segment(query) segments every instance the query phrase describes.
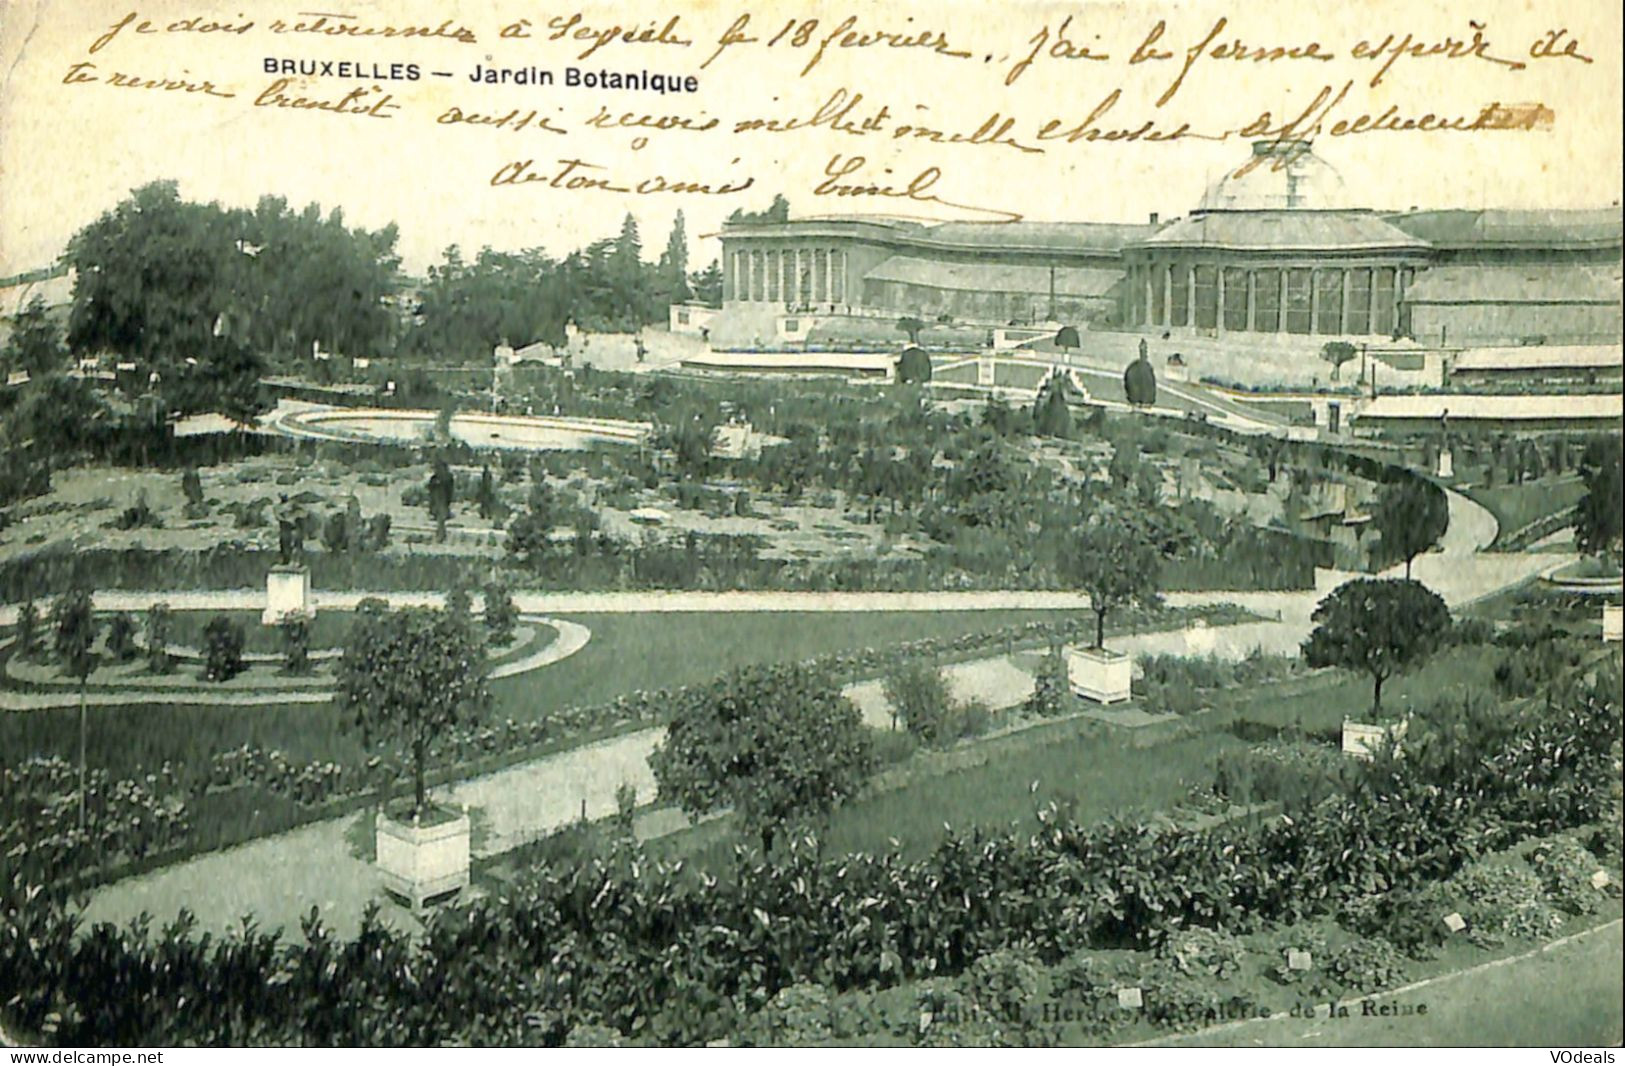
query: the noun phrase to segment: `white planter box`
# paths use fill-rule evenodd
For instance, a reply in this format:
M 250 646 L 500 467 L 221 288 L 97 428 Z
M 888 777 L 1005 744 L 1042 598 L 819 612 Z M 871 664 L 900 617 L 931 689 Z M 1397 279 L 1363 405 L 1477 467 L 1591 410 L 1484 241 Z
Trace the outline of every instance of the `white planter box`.
M 1115 703 L 1130 699 L 1133 668 L 1133 659 L 1130 655 L 1105 649 L 1068 647 L 1064 650 L 1069 682 L 1075 693 L 1098 703 Z
M 316 614 L 311 602 L 309 569 L 295 565 L 276 565 L 268 572 L 266 606 L 262 614 L 262 624 L 275 625 L 295 618 L 310 619 Z
M 1614 605 L 1605 605 L 1602 610 L 1602 638 L 1604 642 L 1620 642 L 1625 634 L 1625 607 Z
M 1442 479 L 1453 478 L 1453 456 L 1451 450 L 1445 449 L 1439 453 L 1436 468 L 1436 476 Z
M 1396 741 L 1405 736 L 1408 725 L 1408 719 L 1392 723 L 1362 723 L 1345 719 L 1342 728 L 1342 750 L 1345 754 L 1370 760 L 1382 747 L 1387 736 L 1391 734 Z
M 459 891 L 469 884 L 470 856 L 470 821 L 466 813 L 436 824 L 418 825 L 394 820 L 379 812 L 376 819 L 376 864 L 382 874 L 384 887 L 393 894 L 407 900 L 414 910 L 421 909 L 426 901 Z

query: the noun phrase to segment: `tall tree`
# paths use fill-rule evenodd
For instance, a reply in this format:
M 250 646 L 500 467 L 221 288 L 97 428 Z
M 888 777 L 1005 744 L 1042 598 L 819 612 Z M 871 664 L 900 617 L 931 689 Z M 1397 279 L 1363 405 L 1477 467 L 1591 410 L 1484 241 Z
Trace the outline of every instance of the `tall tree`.
M 42 298 L 36 294 L 13 319 L 11 333 L 0 353 L 0 375 L 22 370 L 35 377 L 66 368 L 66 352 L 60 327 L 52 320 Z
M 1078 587 L 1087 593 L 1097 621 L 1095 648 L 1103 648 L 1105 620 L 1110 610 L 1135 603 L 1149 603 L 1155 600 L 1161 559 L 1149 532 L 1136 522 L 1110 505 L 1104 505 L 1087 518 L 1074 540 L 1069 567 Z
M 1420 478 L 1408 477 L 1389 486 L 1383 491 L 1373 518 L 1385 550 L 1391 552 L 1393 557 L 1405 559 L 1405 579 L 1410 579 L 1414 558 L 1431 547 L 1445 534 L 1449 524 L 1448 503 L 1442 491 Z
M 53 607 L 51 618 L 55 650 L 59 665 L 63 672 L 79 681 L 79 827 L 82 832 L 86 824 L 87 764 L 87 736 L 88 732 L 86 688 L 88 677 L 96 667 L 96 656 L 93 650 L 97 635 L 90 590 L 77 586 L 57 599 Z
M 1622 489 L 1622 470 L 1619 437 L 1605 440 L 1605 446 L 1589 448 L 1581 465 L 1586 491 L 1576 508 L 1576 543 L 1585 553 L 1619 557 L 1622 546 L 1622 525 L 1625 521 L 1625 493 Z
M 709 307 L 720 307 L 723 299 L 724 280 L 720 262 L 715 259 L 702 270 L 690 276 L 690 286 L 693 299 Z
M 427 485 L 427 501 L 429 510 L 436 527 L 436 540 L 443 543 L 446 538 L 446 525 L 450 517 L 455 496 L 455 479 L 450 467 L 442 457 L 436 457 L 433 462 L 430 476 Z
M 1318 604 L 1312 617 L 1315 627 L 1301 648 L 1307 664 L 1315 668 L 1328 666 L 1365 671 L 1373 680 L 1372 712 L 1380 715 L 1382 686 L 1388 678 L 1429 657 L 1450 631 L 1451 615 L 1442 598 L 1416 581 L 1389 579 L 1358 579 L 1341 585 Z
M 392 743 L 411 764 L 414 800 L 412 815 L 421 815 L 427 808 L 426 772 L 429 755 L 452 727 L 486 710 L 491 696 L 486 682 L 484 645 L 468 619 L 444 610 L 409 608 L 393 611 L 372 610 L 356 614 L 338 668 L 336 702 L 369 746 L 378 740 Z
M 684 216 L 680 208 L 676 213 L 665 251 L 662 255 L 657 268 L 666 299 L 670 303 L 680 303 L 688 301 L 692 295 L 688 282 L 688 250 Z
M 689 690 L 674 708 L 666 735 L 649 759 L 662 796 L 695 816 L 732 806 L 769 851 L 780 828 L 789 821 L 822 815 L 861 786 L 873 769 L 873 753 L 858 710 L 829 677 L 798 664 L 739 668 L 709 685 Z

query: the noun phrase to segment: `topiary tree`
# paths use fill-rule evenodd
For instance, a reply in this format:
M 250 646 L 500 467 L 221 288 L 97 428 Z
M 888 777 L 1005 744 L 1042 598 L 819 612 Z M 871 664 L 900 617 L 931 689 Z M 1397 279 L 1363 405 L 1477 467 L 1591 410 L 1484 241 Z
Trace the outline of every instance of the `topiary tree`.
M 491 519 L 495 510 L 497 497 L 492 474 L 489 465 L 482 465 L 480 478 L 476 494 L 476 499 L 479 516 L 486 521 Z
M 86 778 L 87 722 L 86 689 L 89 674 L 95 670 L 97 658 L 93 650 L 98 628 L 94 617 L 91 592 L 79 586 L 60 596 L 52 607 L 51 618 L 55 653 L 60 669 L 79 683 L 79 829 L 84 830 L 86 822 Z
M 204 677 L 208 681 L 225 682 L 238 674 L 244 669 L 243 652 L 246 639 L 244 627 L 241 623 L 223 616 L 216 616 L 205 626 L 204 635 L 205 668 Z
M 290 617 L 279 623 L 283 639 L 285 671 L 290 674 L 302 674 L 308 672 L 310 665 L 309 654 L 310 634 L 308 622 L 304 618 Z
M 1614 438 L 1610 447 L 1589 449 L 1582 463 L 1585 493 L 1575 510 L 1575 533 L 1577 546 L 1586 553 L 1618 558 L 1622 547 L 1622 524 L 1625 520 L 1625 493 L 1622 489 L 1622 469 L 1618 438 Z
M 1046 380 L 1034 405 L 1034 428 L 1037 435 L 1064 438 L 1070 438 L 1073 425 L 1069 406 L 1065 397 L 1065 389 L 1060 376 L 1052 375 Z
M 436 527 L 436 542 L 444 542 L 446 538 L 446 525 L 450 517 L 455 496 L 455 479 L 449 466 L 443 458 L 437 457 L 433 462 L 430 476 L 427 485 L 427 506 Z
M 106 651 L 116 662 L 128 662 L 135 654 L 135 622 L 127 612 L 121 612 L 114 615 L 109 623 L 105 644 Z
M 507 584 L 497 579 L 485 584 L 483 591 L 484 603 L 484 620 L 492 643 L 498 647 L 505 646 L 513 640 L 519 613 Z
M 1155 372 L 1147 356 L 1142 353 L 1125 371 L 1123 381 L 1126 398 L 1131 405 L 1140 406 L 1150 406 L 1155 404 L 1157 391 Z
M 1065 663 L 1059 645 L 1052 645 L 1042 660 L 1034 677 L 1034 690 L 1028 699 L 1026 707 L 1029 713 L 1047 717 L 1059 715 L 1067 708 L 1070 692 Z
M 1076 327 L 1068 325 L 1060 328 L 1054 338 L 1055 346 L 1068 353 L 1081 346 L 1080 336 Z
M 1340 369 L 1343 364 L 1353 359 L 1357 353 L 1355 346 L 1347 341 L 1336 340 L 1327 342 L 1322 347 L 1321 358 L 1332 366 L 1331 380 L 1336 381 L 1340 380 Z
M 40 618 L 38 610 L 33 600 L 29 599 L 22 604 L 18 611 L 15 628 L 14 653 L 20 659 L 26 661 L 33 658 L 38 648 L 40 629 Z
M 929 356 L 922 348 L 910 346 L 902 352 L 896 367 L 896 375 L 898 383 L 926 383 L 931 381 L 933 369 Z
M 172 668 L 173 663 L 168 651 L 171 625 L 171 614 L 169 604 L 162 602 L 151 604 L 146 614 L 145 636 L 147 663 L 149 671 L 158 674 L 168 674 Z
M 911 735 L 929 747 L 951 742 L 957 738 L 952 700 L 941 671 L 926 663 L 911 662 L 900 665 L 887 674 L 883 682 L 883 690 L 891 709 L 893 730 L 897 728 L 899 719 Z
M 186 511 L 189 516 L 201 514 L 205 509 L 205 497 L 199 474 L 195 468 L 188 467 L 182 474 L 181 487 L 186 502 L 185 507 Z
M 1396 557 L 1405 559 L 1405 579 L 1411 579 L 1413 558 L 1428 549 L 1444 535 L 1449 525 L 1448 504 L 1442 490 L 1420 478 L 1407 477 L 1385 488 L 1373 517 L 1373 524 L 1380 533 L 1382 546 Z
M 918 346 L 920 342 L 920 335 L 926 325 L 921 319 L 915 316 L 903 316 L 896 322 L 896 328 L 908 335 L 910 345 Z
M 1073 544 L 1068 566 L 1078 587 L 1089 595 L 1091 607 L 1097 617 L 1095 648 L 1103 648 L 1105 620 L 1110 610 L 1135 603 L 1149 603 L 1155 600 L 1161 557 L 1148 533 L 1123 514 L 1104 508 L 1085 521 Z
M 1306 663 L 1313 667 L 1331 666 L 1368 672 L 1373 681 L 1373 713 L 1380 715 L 1382 684 L 1390 677 L 1426 659 L 1442 643 L 1451 630 L 1451 615 L 1442 598 L 1419 583 L 1411 580 L 1365 578 L 1347 582 L 1320 601 L 1311 617 L 1315 627 L 1301 648 Z
M 484 644 L 467 618 L 442 609 L 408 608 L 391 611 L 376 608 L 356 614 L 338 668 L 336 703 L 369 746 L 378 741 L 391 742 L 411 765 L 414 794 L 411 816 L 420 816 L 427 808 L 426 771 L 429 755 L 452 727 L 485 711 L 491 698 L 486 680 Z
M 770 851 L 776 834 L 790 820 L 822 815 L 861 787 L 874 767 L 874 755 L 858 710 L 827 675 L 794 663 L 740 668 L 709 684 L 688 690 L 674 708 L 667 734 L 649 758 L 662 798 L 697 816 L 732 805 L 746 827 L 758 833 L 765 851 Z

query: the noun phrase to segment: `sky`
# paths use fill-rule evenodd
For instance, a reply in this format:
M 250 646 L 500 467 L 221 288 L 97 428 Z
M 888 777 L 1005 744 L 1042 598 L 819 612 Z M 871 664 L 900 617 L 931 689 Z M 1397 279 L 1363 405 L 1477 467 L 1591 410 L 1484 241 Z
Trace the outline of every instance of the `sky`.
M 1342 5 L 1253 4 L 1243 13 L 1209 4 L 743 3 L 568 5 L 235 0 L 223 6 L 165 0 L 0 0 L 0 276 L 52 263 L 73 233 L 146 181 L 176 179 L 184 197 L 247 206 L 266 193 L 342 209 L 349 223 L 374 228 L 396 221 L 406 269 L 421 273 L 449 243 L 562 253 L 618 231 L 624 213 L 636 214 L 649 257 L 663 248 L 676 210 L 684 211 L 694 268 L 716 256 L 715 230 L 733 208 L 759 209 L 782 191 L 796 214 L 875 213 L 954 218 L 1137 221 L 1186 213 L 1210 183 L 1247 158 L 1243 125 L 1267 109 L 1278 121 L 1307 107 L 1322 87 L 1354 86 L 1326 122 L 1399 107 L 1405 114 L 1478 115 L 1485 105 L 1539 102 L 1553 113 L 1549 129 L 1512 132 L 1386 132 L 1314 139 L 1364 207 L 1598 207 L 1621 199 L 1621 16 L 1617 5 L 1419 2 Z M 561 82 L 569 67 L 698 78 L 697 92 L 665 93 L 470 82 L 475 68 L 548 69 Z M 500 167 L 529 160 L 528 173 L 549 176 L 573 158 L 618 182 L 752 183 L 744 192 L 721 195 L 554 189 L 546 181 L 492 186 Z M 575 14 L 572 27 L 656 29 L 672 17 L 687 47 L 613 41 L 582 60 L 591 40 L 502 39 L 500 28 L 530 16 L 532 29 Z M 1037 130 L 1075 128 L 1117 92 L 1098 128 L 1178 127 L 1230 133 L 1224 141 L 1039 143 Z M 477 40 L 271 33 L 272 20 L 311 20 L 300 12 L 327 12 L 359 27 L 466 27 Z M 855 124 L 885 105 L 885 132 L 861 136 L 825 126 L 776 133 L 731 131 L 742 119 L 809 120 L 831 97 L 857 102 L 844 117 Z M 1397 58 L 1373 87 L 1384 58 L 1354 59 L 1357 42 L 1471 40 L 1470 18 L 1482 25 L 1483 56 Z M 803 74 L 820 43 L 849 16 L 857 33 L 940 34 L 965 58 L 937 55 L 930 47 L 827 47 Z M 927 198 L 816 196 L 826 170 L 863 159 L 846 184 L 906 184 L 935 170 Z M 266 61 L 352 62 L 370 74 L 416 63 L 420 79 L 297 77 L 277 90 Z M 356 87 L 389 99 L 388 118 L 277 106 L 276 98 L 334 102 Z M 450 114 L 523 115 L 534 109 L 567 133 L 440 121 Z M 941 143 L 955 130 L 967 136 L 990 118 L 1014 120 L 1011 136 L 1042 154 L 999 144 Z M 670 116 L 715 130 L 596 128 L 586 123 L 602 106 L 610 119 Z M 1559 27 L 1584 56 L 1533 60 L 1528 48 Z M 110 84 L 112 75 L 210 85 L 233 96 Z M 1334 59 L 1249 59 L 1246 48 L 1303 47 L 1313 41 Z M 1165 105 L 1155 103 L 1221 16 L 1227 18 Z M 1127 61 L 1160 20 L 1168 60 Z M 730 45 L 706 67 L 701 65 L 741 13 L 755 41 Z M 200 32 L 178 21 L 197 17 L 252 26 L 247 33 Z M 817 18 L 803 48 L 790 43 L 802 21 Z M 138 16 L 93 52 L 90 48 L 130 13 Z M 1035 59 L 1007 85 L 1016 62 L 1037 46 Z M 1066 58 L 1086 46 L 1111 59 Z M 64 84 L 74 66 L 96 80 Z M 771 48 L 764 42 L 787 23 L 792 29 Z M 1243 57 L 1215 54 L 1234 41 Z

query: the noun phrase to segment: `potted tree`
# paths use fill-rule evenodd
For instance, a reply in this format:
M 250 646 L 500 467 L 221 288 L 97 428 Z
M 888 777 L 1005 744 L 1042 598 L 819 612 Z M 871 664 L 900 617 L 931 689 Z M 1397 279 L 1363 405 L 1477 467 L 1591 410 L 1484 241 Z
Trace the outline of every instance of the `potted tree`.
M 1342 749 L 1346 754 L 1369 759 L 1387 743 L 1397 743 L 1405 734 L 1409 720 L 1384 712 L 1381 700 L 1383 681 L 1425 660 L 1441 644 L 1451 628 L 1451 615 L 1443 599 L 1420 583 L 1407 579 L 1356 579 L 1340 586 L 1318 604 L 1312 617 L 1315 627 L 1302 647 L 1306 663 L 1313 667 L 1331 666 L 1364 671 L 1373 679 L 1373 703 L 1364 721 L 1346 718 L 1342 730 Z
M 1065 652 L 1069 682 L 1076 693 L 1102 704 L 1130 699 L 1133 667 L 1133 656 L 1104 648 L 1104 628 L 1107 612 L 1119 606 L 1154 601 L 1160 557 L 1149 537 L 1125 516 L 1106 509 L 1088 519 L 1073 548 L 1072 567 L 1078 586 L 1089 595 L 1091 608 L 1096 616 L 1096 638 L 1092 648 L 1066 647 Z
M 419 909 L 428 901 L 454 894 L 469 883 L 470 825 L 467 813 L 429 803 L 426 786 L 426 763 L 436 744 L 451 726 L 484 710 L 490 701 L 484 670 L 485 648 L 466 614 L 439 609 L 407 608 L 394 611 L 372 610 L 357 613 L 339 667 L 336 700 L 369 745 L 376 740 L 391 743 L 411 768 L 413 789 L 410 803 L 384 805 L 376 819 L 376 859 L 386 889 Z

